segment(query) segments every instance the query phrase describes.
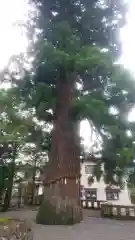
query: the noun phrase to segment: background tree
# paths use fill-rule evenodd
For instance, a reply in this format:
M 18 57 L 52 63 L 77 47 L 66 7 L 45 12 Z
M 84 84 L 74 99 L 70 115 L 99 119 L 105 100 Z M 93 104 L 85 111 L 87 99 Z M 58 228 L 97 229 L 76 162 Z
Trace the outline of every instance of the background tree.
M 2 198 L 4 190 L 5 192 L 7 178 L 8 176 L 8 167 L 6 166 L 5 165 L 1 159 L 0 163 L 1 161 L 0 166 L 0 208 L 2 204 Z
M 21 181 L 26 180 L 25 175 L 23 179 L 18 176 L 23 175 L 24 171 L 27 173 L 27 178 L 32 176 L 29 174 L 32 172 L 34 182 L 35 175 L 37 170 L 41 170 L 45 164 L 48 159 L 48 154 L 50 149 L 49 144 L 49 139 L 50 131 L 45 123 L 37 121 L 33 109 L 26 109 L 24 103 L 19 99 L 15 93 L 15 89 L 12 88 L 7 90 L 2 89 L 0 92 L 0 111 L 1 115 L 0 120 L 0 127 L 1 131 L 0 142 L 0 157 L 2 165 L 1 185 L 1 194 L 5 193 L 5 197 L 2 210 L 5 211 L 9 208 L 11 200 L 12 192 L 13 188 L 15 184 Z M 27 165 L 28 161 L 28 154 L 29 156 L 29 170 Z
M 18 168 L 17 166 L 18 164 L 17 158 L 24 145 L 28 140 L 28 139 L 32 133 L 30 133 L 30 129 L 34 124 L 32 116 L 26 116 L 28 115 L 20 110 L 22 110 L 21 105 L 17 102 L 12 90 L 13 89 L 11 89 L 7 91 L 1 90 L 0 95 L 0 109 L 1 113 L 0 122 L 1 133 L 0 140 L 0 145 L 1 153 L 0 158 L 2 163 L 2 170 L 0 170 L 4 173 L 1 175 L 1 186 L 2 190 L 5 190 L 5 197 L 2 210 L 5 211 L 9 208 L 11 199 L 15 175 Z M 3 183 L 5 183 L 4 179 L 6 179 L 6 184 Z M 6 169 L 6 175 L 4 175 L 5 171 Z

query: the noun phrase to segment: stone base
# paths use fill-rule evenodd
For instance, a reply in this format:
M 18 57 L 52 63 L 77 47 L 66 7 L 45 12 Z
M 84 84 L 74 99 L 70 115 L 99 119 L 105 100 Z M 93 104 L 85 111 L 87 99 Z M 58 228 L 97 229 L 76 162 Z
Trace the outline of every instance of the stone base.
M 36 223 L 40 224 L 49 225 L 72 225 L 78 223 L 82 220 L 82 211 L 80 206 L 79 205 L 75 205 L 72 201 L 72 203 L 66 200 L 54 201 L 54 203 L 51 202 L 47 200 L 48 201 L 44 201 L 40 207 L 36 218 Z
M 135 220 L 135 205 L 116 205 L 110 204 L 104 203 L 106 204 L 102 204 L 101 209 L 101 216 L 106 218 L 110 218 L 122 220 Z
M 33 236 L 31 227 L 29 223 L 25 221 L 21 221 L 17 219 L 0 219 L 0 240 L 10 240 L 8 239 L 15 240 L 33 240 Z

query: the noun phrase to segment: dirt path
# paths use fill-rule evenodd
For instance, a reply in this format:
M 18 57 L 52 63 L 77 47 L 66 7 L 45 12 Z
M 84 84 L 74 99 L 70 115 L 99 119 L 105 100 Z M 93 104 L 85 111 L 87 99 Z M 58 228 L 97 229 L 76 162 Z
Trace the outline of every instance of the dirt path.
M 97 217 L 90 217 L 91 216 L 90 212 L 85 212 L 85 214 L 84 221 L 80 224 L 75 225 L 71 227 L 72 226 L 48 226 L 36 225 L 33 220 L 35 219 L 36 212 L 35 211 L 27 210 L 22 210 L 24 211 L 19 211 L 9 212 L 5 214 L 1 214 L 1 216 L 6 215 L 13 217 L 18 217 L 24 219 L 28 219 L 33 221 L 34 240 L 131 240 L 135 239 L 135 222 L 133 221 L 118 221 L 106 219 L 102 219 Z M 92 215 L 93 216 L 93 212 Z

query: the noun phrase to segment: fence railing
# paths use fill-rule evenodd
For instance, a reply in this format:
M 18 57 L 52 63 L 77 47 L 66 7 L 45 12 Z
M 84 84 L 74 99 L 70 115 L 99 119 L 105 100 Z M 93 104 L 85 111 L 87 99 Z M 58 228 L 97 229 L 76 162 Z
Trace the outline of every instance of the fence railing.
M 105 203 L 101 205 L 101 216 L 104 217 L 119 219 L 131 220 L 135 220 L 135 206 L 129 206 L 113 205 L 105 204 Z

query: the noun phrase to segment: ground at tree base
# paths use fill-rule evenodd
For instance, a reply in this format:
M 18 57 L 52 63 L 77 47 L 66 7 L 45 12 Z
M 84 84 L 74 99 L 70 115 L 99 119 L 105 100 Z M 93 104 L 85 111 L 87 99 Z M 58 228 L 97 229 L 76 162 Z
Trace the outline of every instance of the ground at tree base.
M 32 221 L 33 222 L 33 226 L 34 240 L 106 240 L 134 240 L 135 238 L 135 225 L 134 221 L 121 221 L 105 219 L 99 218 L 98 212 L 93 211 L 89 210 L 84 212 L 84 217 L 83 221 L 79 224 L 78 224 L 71 226 L 46 226 L 35 224 L 35 220 L 37 212 L 26 209 L 28 210 L 23 209 L 25 210 L 9 212 L 5 213 L 1 213 L 1 217 L 3 216 L 7 216 L 17 218 L 28 219 Z

